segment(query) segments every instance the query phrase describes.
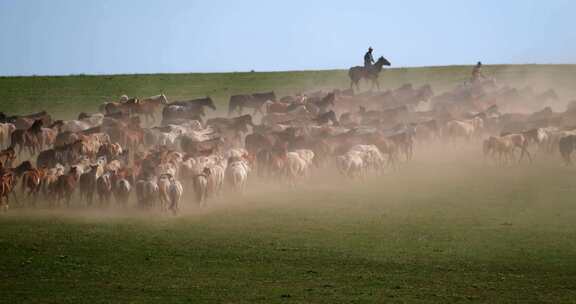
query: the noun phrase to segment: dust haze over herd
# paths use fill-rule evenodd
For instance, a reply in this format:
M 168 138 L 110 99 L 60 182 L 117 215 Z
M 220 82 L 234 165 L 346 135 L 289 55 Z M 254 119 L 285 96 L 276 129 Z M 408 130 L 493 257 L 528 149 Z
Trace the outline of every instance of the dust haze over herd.
M 524 1 L 463 3 L 452 1 L 394 3 L 302 2 L 272 4 L 261 0 L 235 3 L 100 1 L 82 4 L 65 0 L 43 3 L 25 0 L 0 2 L 1 41 L 9 41 L 0 54 L 0 98 L 0 298 L 13 302 L 93 303 L 100 302 L 289 303 L 468 303 L 565 303 L 574 302 L 576 239 L 576 178 L 576 71 L 573 34 L 568 31 L 574 4 L 568 1 Z
M 30 114 L 2 113 L 2 153 L 5 184 L 3 191 L 3 210 L 8 211 L 9 203 L 18 212 L 46 210 L 104 210 L 108 213 L 149 213 L 161 216 L 166 213 L 197 212 L 237 201 L 243 201 L 260 192 L 280 188 L 289 192 L 331 182 L 353 184 L 399 174 L 415 160 L 427 165 L 441 160 L 457 168 L 462 158 L 481 165 L 487 170 L 501 170 L 538 163 L 561 166 L 571 164 L 572 130 L 575 126 L 573 88 L 564 84 L 563 73 L 521 73 L 512 66 L 484 68 L 480 65 L 473 68 L 464 67 L 457 73 L 465 78 L 456 82 L 437 79 L 428 75 L 414 84 L 406 82 L 392 88 L 382 79 L 362 77 L 357 87 L 352 72 L 340 76 L 339 83 L 346 83 L 345 75 L 350 77 L 350 86 L 331 87 L 331 82 L 316 86 L 317 76 L 301 86 L 307 90 L 278 94 L 274 90 L 237 94 L 229 93 L 227 102 L 210 96 L 175 100 L 162 91 L 152 97 L 123 95 L 106 100 L 91 108 L 98 111 L 54 116 L 47 110 Z M 360 73 L 376 72 L 376 76 L 403 71 L 360 66 Z

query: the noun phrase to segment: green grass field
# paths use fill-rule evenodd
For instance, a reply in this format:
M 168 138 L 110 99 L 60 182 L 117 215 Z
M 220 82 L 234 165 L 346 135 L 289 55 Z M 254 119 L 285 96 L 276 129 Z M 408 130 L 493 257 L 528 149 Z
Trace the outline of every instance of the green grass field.
M 503 168 L 487 167 L 467 156 L 438 152 L 407 165 L 400 172 L 360 183 L 331 178 L 324 174 L 293 190 L 278 186 L 252 183 L 246 197 L 228 196 L 200 212 L 189 201 L 186 214 L 176 218 L 113 212 L 14 210 L 0 219 L 0 297 L 4 303 L 109 303 L 113 302 L 150 303 L 462 303 L 570 303 L 576 301 L 576 219 L 574 169 L 561 167 L 556 160 L 543 161 L 531 167 Z
M 311 180 L 295 188 L 252 180 L 245 196 L 226 195 L 204 210 L 198 210 L 188 198 L 184 214 L 174 217 L 112 209 L 107 211 L 28 209 L 13 208 L 6 214 L 0 214 L 0 303 L 576 303 L 576 169 L 562 166 L 557 157 L 536 156 L 536 164 L 504 168 L 484 165 L 479 144 L 458 152 L 442 147 L 417 147 L 415 161 L 406 164 L 397 172 L 361 181 L 344 180 L 331 171 L 318 172 Z M 274 89 L 280 94 L 322 87 L 347 86 L 345 71 L 311 72 L 167 75 L 0 78 L 1 111 L 21 113 L 45 109 L 64 117 L 83 109 L 95 109 L 102 100 L 124 93 L 146 97 L 164 90 L 172 99 L 211 95 L 223 106 L 229 94 Z M 520 85 L 537 81 L 538 86 L 559 88 L 568 99 L 576 76 L 575 66 L 496 66 L 489 69 L 500 81 Z M 419 83 L 430 82 L 437 88 L 448 88 L 466 76 L 469 66 L 387 70 L 381 79 L 384 86 L 395 87 L 405 82 Z

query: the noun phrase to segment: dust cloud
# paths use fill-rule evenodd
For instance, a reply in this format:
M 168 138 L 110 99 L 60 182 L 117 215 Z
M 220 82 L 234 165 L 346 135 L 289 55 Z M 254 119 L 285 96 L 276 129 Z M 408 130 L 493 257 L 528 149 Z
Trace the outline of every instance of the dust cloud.
M 396 169 L 388 168 L 381 174 L 374 174 L 354 179 L 345 178 L 336 169 L 333 157 L 321 167 L 313 167 L 309 176 L 298 181 L 296 185 L 290 185 L 286 180 L 259 177 L 255 171 L 250 173 L 245 193 L 237 193 L 228 188 L 219 196 L 210 198 L 206 207 L 200 207 L 194 199 L 192 182 L 183 181 L 184 195 L 181 205 L 181 211 L 177 216 L 161 213 L 157 210 L 139 210 L 133 193 L 126 208 L 120 208 L 113 200 L 108 208 L 87 208 L 78 203 L 78 197 L 76 193 L 71 208 L 50 208 L 41 199 L 35 203 L 37 207 L 28 207 L 34 203 L 18 191 L 19 203 L 13 203 L 9 212 L 1 217 L 51 218 L 66 219 L 78 221 L 118 221 L 134 219 L 144 223 L 222 214 L 232 214 L 270 209 L 288 210 L 297 209 L 307 212 L 319 212 L 351 205 L 362 208 L 368 213 L 372 209 L 403 208 L 415 200 L 425 205 L 428 200 L 437 204 L 436 198 L 449 194 L 456 195 L 455 200 L 468 197 L 466 193 L 470 191 L 481 195 L 482 191 L 496 195 L 490 189 L 497 187 L 518 187 L 519 180 L 526 182 L 517 189 L 527 190 L 535 180 L 539 180 L 547 176 L 534 177 L 537 171 L 553 175 L 555 171 L 566 172 L 566 168 L 557 154 L 544 151 L 535 144 L 529 147 L 535 162 L 523 161 L 517 164 L 502 166 L 485 157 L 482 151 L 482 140 L 488 136 L 497 134 L 500 130 L 495 132 L 487 131 L 469 140 L 452 142 L 441 139 L 430 142 L 416 142 L 413 160 L 402 160 Z M 529 73 L 528 69 L 513 66 L 488 69 L 487 74 L 496 79 L 499 87 L 506 87 L 517 90 L 522 97 L 513 100 L 499 99 L 502 114 L 511 113 L 530 114 L 549 107 L 555 112 L 564 112 L 568 103 L 576 97 L 576 88 L 573 84 L 572 67 L 543 68 L 537 73 Z M 313 87 L 314 81 L 304 84 L 308 92 L 329 90 L 330 84 Z M 538 99 L 539 94 L 551 89 L 557 93 L 557 98 Z M 226 108 L 221 106 L 217 111 L 208 113 L 209 117 L 226 116 Z M 495 198 L 505 201 L 507 193 Z M 383 90 L 395 88 L 383 84 Z M 338 117 L 345 111 L 337 111 Z M 303 93 L 303 89 L 292 93 Z

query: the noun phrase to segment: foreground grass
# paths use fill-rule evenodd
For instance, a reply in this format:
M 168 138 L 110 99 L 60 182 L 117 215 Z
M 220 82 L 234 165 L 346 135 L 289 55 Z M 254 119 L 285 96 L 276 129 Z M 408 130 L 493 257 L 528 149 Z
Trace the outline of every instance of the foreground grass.
M 193 213 L 175 218 L 156 218 L 148 216 L 97 217 L 76 211 L 64 216 L 23 214 L 17 210 L 0 218 L 0 298 L 7 303 L 92 303 L 96 302 L 177 303 L 397 303 L 461 302 L 510 303 L 568 303 L 576 301 L 576 210 L 573 199 L 576 192 L 573 180 L 574 170 L 546 164 L 506 169 L 470 165 L 468 161 L 416 161 L 398 173 L 360 183 L 316 178 L 313 186 L 303 186 L 294 191 L 273 186 L 260 186 L 264 191 L 248 193 L 244 198 L 226 201 L 202 214 Z
M 95 112 L 103 101 L 115 100 L 122 94 L 133 96 L 144 97 L 165 93 L 171 101 L 201 97 L 210 95 L 220 107 L 226 107 L 230 95 L 275 90 L 278 96 L 321 89 L 349 88 L 349 81 L 346 70 L 326 71 L 231 73 L 191 74 L 114 75 L 92 76 L 83 75 L 50 77 L 43 76 L 29 77 L 0 77 L 0 111 L 21 114 L 42 110 L 47 110 L 58 118 L 75 118 L 80 111 Z M 557 88 L 565 99 L 576 96 L 576 88 L 572 85 L 576 80 L 576 65 L 498 65 L 485 67 L 485 74 L 494 76 L 503 84 L 509 84 L 519 87 L 531 84 L 539 88 Z M 430 83 L 437 92 L 445 91 L 468 78 L 471 70 L 470 66 L 448 66 L 446 67 L 400 68 L 387 69 L 381 74 L 380 79 L 383 89 L 397 87 L 405 83 L 421 84 Z

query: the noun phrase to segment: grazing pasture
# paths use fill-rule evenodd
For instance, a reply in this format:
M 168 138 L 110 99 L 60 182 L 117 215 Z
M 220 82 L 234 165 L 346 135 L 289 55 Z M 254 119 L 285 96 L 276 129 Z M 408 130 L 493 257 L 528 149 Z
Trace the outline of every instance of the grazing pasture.
M 9 303 L 181 302 L 202 303 L 441 303 L 466 302 L 501 303 L 572 303 L 576 295 L 576 168 L 571 165 L 575 130 L 576 66 L 567 65 L 487 66 L 485 80 L 466 82 L 470 67 L 399 68 L 383 70 L 380 77 L 381 92 L 366 92 L 369 85 L 363 81 L 360 91 L 350 92 L 346 71 L 38 77 L 1 77 L 0 228 L 0 299 Z M 229 100 L 242 111 L 230 111 Z
M 176 218 L 108 211 L 15 211 L 0 218 L 0 251 L 2 255 L 0 296 L 8 302 L 131 302 L 258 303 L 414 302 L 569 303 L 575 296 L 576 213 L 573 199 L 576 192 L 573 169 L 559 168 L 555 162 L 507 169 L 472 164 L 468 155 L 448 155 L 437 150 L 430 156 L 415 160 L 396 174 L 355 182 L 332 178 L 329 174 L 315 175 L 309 185 L 300 185 L 294 190 L 266 184 L 254 187 L 240 199 L 224 199 L 201 211 L 190 210 L 190 201 L 183 203 L 184 215 Z

